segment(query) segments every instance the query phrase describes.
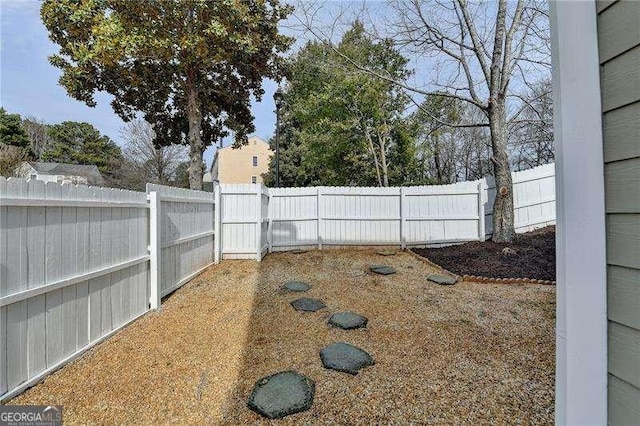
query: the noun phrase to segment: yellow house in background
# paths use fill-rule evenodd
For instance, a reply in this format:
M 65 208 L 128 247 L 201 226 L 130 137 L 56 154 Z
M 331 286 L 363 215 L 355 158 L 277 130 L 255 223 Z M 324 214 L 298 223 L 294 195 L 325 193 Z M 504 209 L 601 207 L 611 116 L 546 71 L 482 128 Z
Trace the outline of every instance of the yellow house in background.
M 218 149 L 214 157 L 211 169 L 211 178 L 213 182 L 217 181 L 224 184 L 249 183 L 263 183 L 262 174 L 268 172 L 270 158 L 273 154 L 268 143 L 256 136 L 248 137 L 248 144 L 236 149 L 229 146 L 224 148 Z

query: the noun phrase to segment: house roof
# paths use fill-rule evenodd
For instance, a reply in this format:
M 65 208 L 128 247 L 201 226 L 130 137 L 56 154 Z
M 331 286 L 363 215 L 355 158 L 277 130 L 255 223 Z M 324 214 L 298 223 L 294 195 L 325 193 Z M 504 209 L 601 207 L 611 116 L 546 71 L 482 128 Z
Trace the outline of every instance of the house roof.
M 86 178 L 91 182 L 97 183 L 103 180 L 100 172 L 96 165 L 80 165 L 59 163 L 37 162 L 27 162 L 38 174 L 53 175 L 60 175 L 81 176 Z
M 248 143 L 249 144 L 240 146 L 239 149 L 241 149 L 246 146 L 252 143 L 259 143 L 269 145 L 269 143 L 257 136 L 251 136 L 249 137 L 248 138 Z M 219 148 L 216 150 L 216 154 L 217 152 L 222 150 L 233 149 L 233 144 L 229 145 L 225 147 Z

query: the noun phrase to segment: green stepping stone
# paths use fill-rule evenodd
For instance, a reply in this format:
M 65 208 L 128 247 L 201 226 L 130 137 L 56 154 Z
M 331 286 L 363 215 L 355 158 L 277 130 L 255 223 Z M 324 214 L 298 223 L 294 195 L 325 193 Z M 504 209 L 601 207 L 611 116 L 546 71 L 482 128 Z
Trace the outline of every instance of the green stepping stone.
M 367 327 L 368 319 L 361 315 L 351 312 L 343 312 L 341 313 L 337 313 L 332 315 L 328 321 L 330 325 L 346 330 L 361 328 Z
M 440 274 L 432 274 L 427 277 L 427 280 L 436 283 L 440 285 L 452 285 L 456 283 L 457 282 L 457 278 L 448 275 Z
M 369 267 L 371 271 L 378 274 L 385 275 L 395 274 L 396 272 L 397 271 L 393 268 L 389 266 L 383 265 L 373 265 Z
M 248 407 L 254 411 L 270 419 L 279 419 L 289 415 L 308 410 L 311 406 L 313 402 L 315 391 L 315 383 L 311 379 L 300 374 L 294 371 L 284 371 L 262 378 L 257 381 L 247 402 Z
M 328 346 L 321 350 L 320 355 L 323 365 L 325 368 L 347 373 L 353 375 L 357 375 L 360 369 L 374 365 L 374 359 L 368 353 L 361 349 L 344 342 L 338 342 Z
M 315 312 L 326 307 L 326 306 L 321 300 L 310 298 L 301 298 L 290 302 L 294 309 L 298 311 L 311 312 Z
M 308 284 L 300 281 L 290 281 L 286 283 L 285 283 L 284 287 L 288 290 L 294 292 L 303 292 L 307 291 L 312 287 Z
M 397 254 L 397 250 L 380 250 L 375 253 L 382 256 L 392 256 Z

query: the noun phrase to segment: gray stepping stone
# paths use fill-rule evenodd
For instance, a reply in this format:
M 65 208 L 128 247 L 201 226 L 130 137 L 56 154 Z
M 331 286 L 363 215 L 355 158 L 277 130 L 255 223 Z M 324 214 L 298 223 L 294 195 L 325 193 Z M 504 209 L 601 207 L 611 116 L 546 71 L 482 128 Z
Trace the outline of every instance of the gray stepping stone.
M 456 283 L 457 282 L 457 278 L 448 275 L 440 274 L 432 274 L 427 277 L 427 281 L 428 280 L 441 285 L 452 285 Z
M 300 374 L 294 371 L 284 371 L 263 378 L 257 381 L 247 402 L 248 407 L 254 411 L 270 419 L 278 419 L 293 414 L 308 410 L 311 406 L 313 402 L 315 390 L 315 383 L 311 379 Z
M 328 346 L 321 350 L 320 355 L 323 365 L 325 368 L 348 373 L 353 375 L 357 375 L 359 370 L 368 366 L 374 365 L 374 359 L 366 352 L 361 349 L 347 343 L 342 342 L 338 342 Z
M 344 312 L 333 314 L 329 319 L 329 324 L 342 329 L 347 330 L 366 327 L 368 320 L 367 318 L 361 315 L 351 312 Z
M 381 265 L 373 265 L 369 267 L 371 271 L 378 274 L 385 275 L 395 274 L 397 271 L 393 268 L 389 266 Z
M 326 306 L 321 300 L 310 298 L 302 298 L 294 300 L 290 303 L 297 311 L 313 312 L 317 311 L 326 307 Z
M 284 287 L 288 290 L 294 292 L 304 292 L 310 289 L 312 287 L 308 284 L 300 281 L 290 281 L 286 283 L 285 283 Z
M 380 250 L 375 253 L 382 256 L 392 256 L 397 254 L 397 250 L 392 250 L 388 249 L 386 250 Z
M 295 249 L 290 252 L 290 253 L 295 254 L 301 254 L 309 252 L 307 251 L 309 250 L 299 249 Z

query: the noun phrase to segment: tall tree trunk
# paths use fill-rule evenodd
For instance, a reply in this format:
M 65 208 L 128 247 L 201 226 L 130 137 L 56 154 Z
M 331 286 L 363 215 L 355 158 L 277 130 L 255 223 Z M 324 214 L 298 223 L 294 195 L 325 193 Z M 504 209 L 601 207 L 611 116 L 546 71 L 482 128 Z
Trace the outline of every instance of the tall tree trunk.
M 153 147 L 152 148 L 154 151 L 154 157 L 158 182 L 163 185 L 165 185 L 168 183 L 168 179 L 166 179 L 165 172 L 165 167 L 163 155 L 164 148 L 162 147 L 157 148 Z
M 443 184 L 443 176 L 441 163 L 440 152 L 439 136 L 437 133 L 434 137 L 434 150 L 433 154 L 434 164 L 436 175 L 437 184 Z
M 204 150 L 204 146 L 201 135 L 202 118 L 202 114 L 197 96 L 197 92 L 195 88 L 191 87 L 188 92 L 187 106 L 188 122 L 189 126 L 188 131 L 188 139 L 190 150 L 189 154 L 190 160 L 190 164 L 188 169 L 189 173 L 189 183 L 191 189 L 202 190 L 203 184 L 204 163 L 202 158 Z
M 489 120 L 492 144 L 492 159 L 493 164 L 496 190 L 496 195 L 493 208 L 493 233 L 492 240 L 495 242 L 512 242 L 515 236 L 514 221 L 514 216 L 511 169 L 507 152 L 507 128 L 505 99 L 499 96 L 497 96 L 491 99 L 489 109 Z
M 362 124 L 361 126 L 364 132 L 366 139 L 369 144 L 369 148 L 373 157 L 376 173 L 379 188 L 382 187 L 382 180 L 381 176 L 379 163 L 374 145 L 371 134 L 367 128 L 366 124 Z
M 388 166 L 386 156 L 386 149 L 385 149 L 388 138 L 387 134 L 379 138 L 381 164 L 382 178 L 382 183 L 384 187 L 389 187 L 388 170 Z
M 507 0 L 499 0 L 495 29 L 494 44 L 490 69 L 489 99 L 487 112 L 491 136 L 492 158 L 496 189 L 496 195 L 493 208 L 493 232 L 492 241 L 497 242 L 512 242 L 515 236 L 513 201 L 513 187 L 509 159 L 507 151 L 508 131 L 506 116 L 506 92 L 510 76 L 504 68 L 510 64 L 508 58 L 510 54 L 512 32 L 506 30 L 506 6 Z M 518 2 L 518 10 L 523 3 Z M 517 10 L 516 15 L 521 14 Z

